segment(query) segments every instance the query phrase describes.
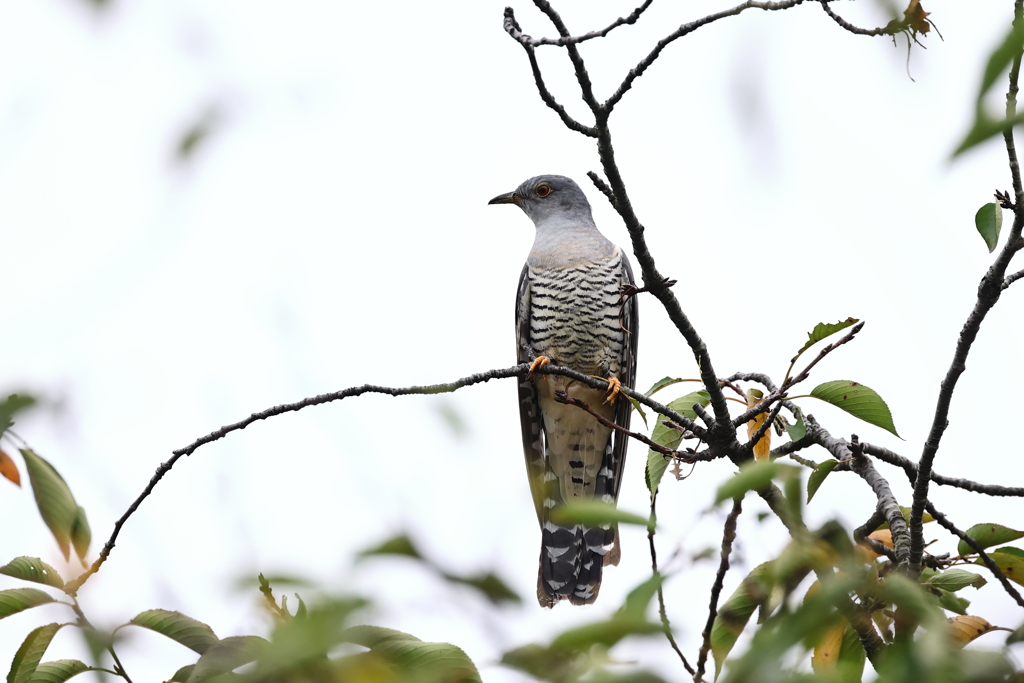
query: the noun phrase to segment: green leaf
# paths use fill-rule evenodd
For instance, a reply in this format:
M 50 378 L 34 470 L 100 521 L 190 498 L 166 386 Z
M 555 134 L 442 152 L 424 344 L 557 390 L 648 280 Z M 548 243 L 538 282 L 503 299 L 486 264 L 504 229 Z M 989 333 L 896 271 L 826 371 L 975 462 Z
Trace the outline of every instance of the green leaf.
M 404 534 L 400 534 L 385 541 L 381 544 L 358 553 L 357 559 L 361 559 L 367 557 L 381 555 L 399 555 L 406 556 L 418 559 L 424 559 L 422 555 L 412 542 L 408 535 Z
M 798 468 L 780 464 L 774 461 L 765 460 L 757 462 L 752 461 L 743 465 L 737 473 L 718 488 L 715 500 L 716 505 L 725 500 L 734 498 L 744 495 L 748 490 L 760 491 L 768 487 L 772 479 L 776 478 L 789 479 L 795 476 L 799 476 Z
M 924 583 L 950 592 L 955 592 L 969 585 L 979 588 L 985 585 L 986 581 L 981 575 L 963 570 L 958 568 L 952 568 L 945 571 L 930 576 Z
M 1002 210 L 1000 206 L 994 203 L 989 203 L 984 205 L 976 212 L 975 219 L 975 224 L 978 231 L 984 240 L 990 253 L 994 251 L 998 243 L 1002 220 Z
M 372 653 L 399 667 L 413 672 L 418 680 L 441 681 L 452 683 L 481 683 L 480 675 L 475 666 L 463 650 L 451 644 L 424 642 L 413 636 L 395 630 L 371 626 L 356 626 L 346 630 L 344 640 L 368 647 Z
M 269 642 L 257 636 L 236 636 L 223 639 L 208 647 L 197 662 L 186 683 L 199 683 L 215 676 L 232 671 L 237 668 L 255 660 L 270 646 Z
M 844 631 L 842 644 L 837 664 L 837 681 L 841 683 L 858 683 L 862 680 L 866 657 L 866 653 L 857 633 L 848 625 Z
M 40 559 L 22 556 L 14 559 L 6 565 L 0 568 L 0 574 L 24 580 L 51 586 L 60 589 L 64 589 L 64 583 L 58 572 L 52 567 Z
M 28 683 L 33 679 L 33 675 L 54 636 L 65 624 L 52 623 L 37 628 L 30 632 L 17 651 L 13 659 L 6 683 Z
M 537 679 L 557 683 L 577 679 L 576 671 L 582 667 L 578 653 L 559 649 L 554 649 L 535 644 L 530 644 L 505 653 L 502 655 L 501 664 L 529 673 Z
M 670 459 L 654 450 L 649 448 L 645 470 L 645 479 L 648 489 L 652 496 L 656 493 L 662 478 L 669 464 Z
M 78 660 L 70 659 L 63 659 L 42 663 L 36 669 L 31 679 L 32 683 L 61 683 L 82 672 L 94 670 L 83 662 Z
M 445 578 L 452 582 L 470 586 L 481 592 L 490 602 L 496 605 L 507 603 L 522 603 L 521 597 L 493 572 L 466 577 L 444 573 Z
M 54 602 L 54 598 L 44 591 L 32 588 L 18 588 L 0 591 L 0 619 L 4 618 L 39 605 Z
M 617 509 L 613 504 L 609 504 L 594 500 L 579 500 L 551 509 L 550 518 L 553 523 L 561 525 L 578 524 L 589 526 L 600 526 L 620 523 L 625 524 L 633 524 L 647 527 L 650 522 L 649 518 Z
M 960 615 L 964 615 L 971 602 L 948 591 L 942 591 L 938 597 L 938 603 L 940 607 Z
M 1007 639 L 1006 643 L 1007 645 L 1019 642 L 1024 641 L 1024 624 L 1023 624 L 1015 630 L 1011 634 Z
M 1009 119 L 995 120 L 986 113 L 984 103 L 985 97 L 1003 71 L 1005 71 L 1024 44 L 1024 28 L 1014 26 L 1009 32 L 1002 42 L 991 54 L 985 68 L 977 96 L 975 120 L 970 130 L 954 153 L 954 157 L 976 145 L 1024 120 L 1020 115 Z
M 195 664 L 190 664 L 182 667 L 176 671 L 168 681 L 168 683 L 186 683 L 195 667 Z
M 65 559 L 69 560 L 72 535 L 79 508 L 68 486 L 53 466 L 43 458 L 34 453 L 31 449 L 21 449 L 32 486 L 34 495 L 40 514 L 56 540 Z
M 838 380 L 821 384 L 812 390 L 810 395 L 827 402 L 866 422 L 882 428 L 899 437 L 894 426 L 891 413 L 886 403 L 875 391 L 859 383 L 846 380 Z
M 644 619 L 650 603 L 663 583 L 664 577 L 656 572 L 652 577 L 642 583 L 631 591 L 627 596 L 625 602 L 618 612 L 624 616 L 633 619 Z
M 649 427 L 645 411 L 643 409 L 642 405 L 635 399 L 631 397 L 627 396 L 625 397 L 631 402 L 632 406 L 639 414 L 644 423 L 646 429 Z
M 1004 575 L 1012 581 L 1024 586 L 1024 551 L 1014 548 L 1002 548 L 989 554 L 990 557 Z M 975 562 L 978 564 L 985 564 L 979 557 Z
M 770 578 L 773 570 L 771 561 L 758 566 L 747 575 L 738 587 L 719 609 L 714 621 L 710 637 L 711 650 L 715 660 L 715 678 L 717 679 L 727 656 L 755 610 L 768 601 L 772 587 Z
M 13 423 L 13 418 L 15 414 L 36 404 L 36 399 L 27 395 L 11 394 L 7 398 L 0 402 L 0 437 Z
M 829 474 L 840 462 L 832 458 L 818 464 L 808 478 L 807 487 L 807 503 L 809 503 L 816 492 Z
M 708 392 L 701 390 L 687 394 L 667 404 L 667 407 L 693 421 L 698 420 L 697 415 L 693 408 L 695 404 L 705 407 L 710 403 L 710 396 Z
M 989 523 L 987 524 L 977 524 L 967 529 L 966 534 L 974 539 L 983 549 L 992 546 L 1010 542 L 1024 537 L 1024 533 L 999 524 Z M 958 545 L 957 552 L 962 556 L 976 552 L 965 541 L 961 540 Z
M 801 410 L 797 409 L 797 422 L 793 425 L 786 425 L 786 430 L 789 436 L 792 441 L 798 441 L 806 435 L 806 426 L 803 419 L 803 414 Z
M 80 506 L 78 506 L 71 532 L 71 542 L 80 561 L 85 565 L 85 561 L 91 541 L 91 530 L 87 520 L 85 510 Z
M 909 523 L 912 508 L 908 506 L 899 506 L 901 513 L 905 520 Z M 929 523 L 935 521 L 934 517 L 925 510 L 922 515 L 922 523 Z M 890 527 L 887 521 L 879 525 L 878 529 L 889 529 Z
M 143 627 L 161 634 L 201 655 L 207 652 L 210 647 L 217 644 L 219 640 L 211 628 L 205 624 L 175 611 L 159 609 L 155 609 L 142 612 L 132 619 L 129 624 Z
M 816 324 L 812 331 L 808 333 L 808 339 L 793 358 L 791 362 L 796 360 L 803 352 L 818 342 L 830 336 L 859 322 L 859 319 L 850 317 L 843 321 L 829 324 L 821 323 Z
M 667 376 L 654 383 L 650 389 L 644 394 L 649 397 L 650 397 L 657 392 L 666 387 L 675 384 L 687 381 L 681 378 L 672 378 Z
M 646 635 L 660 633 L 664 630 L 662 625 L 648 621 L 642 618 L 638 619 L 625 616 L 614 616 L 610 619 L 599 622 L 586 624 L 566 631 L 559 635 L 552 643 L 552 648 L 573 651 L 587 651 L 594 645 L 602 645 L 607 648 L 611 647 L 627 636 L 634 635 Z

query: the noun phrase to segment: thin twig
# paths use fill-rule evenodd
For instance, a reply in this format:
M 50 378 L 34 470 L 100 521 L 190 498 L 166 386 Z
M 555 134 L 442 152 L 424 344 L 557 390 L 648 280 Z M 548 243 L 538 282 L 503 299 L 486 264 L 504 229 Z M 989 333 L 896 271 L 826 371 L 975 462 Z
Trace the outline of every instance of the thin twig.
M 983 484 L 967 479 L 947 477 L 933 471 L 931 473 L 931 480 L 939 485 L 951 486 L 974 492 L 993 496 L 1024 497 L 1024 487 L 1010 487 L 999 485 Z M 862 441 L 862 448 L 865 453 L 904 470 L 911 483 L 915 482 L 917 475 L 917 464 L 907 458 L 887 449 Z
M 719 567 L 712 587 L 709 608 L 709 614 L 702 635 L 703 641 L 698 655 L 697 670 L 694 674 L 694 682 L 699 683 L 703 677 L 708 653 L 711 647 L 711 632 L 716 618 L 720 594 L 723 586 L 725 575 L 730 567 L 730 556 L 736 536 L 737 520 L 742 511 L 742 497 L 737 497 L 725 523 L 721 547 Z
M 546 45 L 551 45 L 563 47 L 568 45 L 581 43 L 595 38 L 604 37 L 614 29 L 625 24 L 634 24 L 643 12 L 652 4 L 653 0 L 647 0 L 626 17 L 620 17 L 607 27 L 603 29 L 589 32 L 579 36 L 561 36 L 557 39 L 545 38 L 533 38 L 525 35 L 519 39 L 521 43 L 525 39 L 534 47 Z
M 1006 289 L 1016 281 L 1024 277 L 1024 268 L 1006 277 L 1000 287 L 1004 290 Z
M 985 565 L 1001 583 L 1004 589 L 1020 606 L 1024 608 L 1024 599 L 1020 594 L 1010 583 L 1008 579 L 976 540 L 958 528 L 943 514 L 936 509 L 930 501 L 926 506 L 927 510 L 936 520 L 939 524 L 958 537 L 978 553 Z
M 393 396 L 448 393 L 469 386 L 491 380 L 523 376 L 530 372 L 530 363 L 525 363 L 508 368 L 493 370 L 468 376 L 452 382 L 432 385 L 395 388 L 368 384 L 307 398 L 297 402 L 274 406 L 237 422 L 227 425 L 196 440 L 186 447 L 173 451 L 171 458 L 159 465 L 147 486 L 115 524 L 112 534 L 89 569 L 66 585 L 66 592 L 73 598 L 81 587 L 106 561 L 115 544 L 122 527 L 179 459 L 184 456 L 190 455 L 203 445 L 216 441 L 233 432 L 244 429 L 255 422 L 286 413 L 299 411 L 303 409 L 369 393 L 383 394 Z M 684 416 L 630 388 L 622 386 L 620 392 L 670 419 L 700 436 L 705 430 Z M 607 381 L 560 366 L 546 365 L 536 369 L 534 373 L 565 376 L 593 388 L 607 390 L 609 386 Z
M 807 378 L 810 370 L 830 353 L 840 346 L 850 342 L 863 327 L 865 323 L 862 321 L 853 326 L 849 333 L 837 341 L 830 344 L 823 348 L 813 360 L 799 373 L 795 376 L 787 379 L 779 390 L 784 392 L 791 387 Z
M 659 582 L 657 593 L 659 604 L 659 614 L 663 627 L 663 631 L 670 645 L 680 659 L 684 667 L 693 676 L 694 670 L 679 647 L 672 633 L 671 626 L 667 615 L 662 586 Z M 651 496 L 650 521 L 648 525 L 648 537 L 652 566 L 652 572 L 655 576 L 659 574 L 655 541 L 656 513 L 656 506 L 657 490 Z
M 883 35 L 892 36 L 897 33 L 904 32 L 908 29 L 909 23 L 907 20 L 890 22 L 887 26 L 873 29 L 866 29 L 860 28 L 846 21 L 832 11 L 828 4 L 832 0 L 819 0 L 824 11 L 840 26 L 846 30 L 857 35 L 872 36 L 878 36 Z

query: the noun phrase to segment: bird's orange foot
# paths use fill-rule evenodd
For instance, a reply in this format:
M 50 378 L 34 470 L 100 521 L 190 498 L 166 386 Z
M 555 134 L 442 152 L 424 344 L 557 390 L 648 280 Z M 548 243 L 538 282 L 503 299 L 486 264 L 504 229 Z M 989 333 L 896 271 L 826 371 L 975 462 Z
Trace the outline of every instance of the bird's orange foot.
M 545 366 L 551 363 L 551 359 L 548 357 L 543 355 L 536 358 L 531 365 L 527 378 L 531 378 L 536 370 Z
M 620 380 L 614 376 L 610 376 L 607 380 L 609 384 L 609 388 L 604 403 L 614 404 L 615 401 L 621 390 L 622 385 Z

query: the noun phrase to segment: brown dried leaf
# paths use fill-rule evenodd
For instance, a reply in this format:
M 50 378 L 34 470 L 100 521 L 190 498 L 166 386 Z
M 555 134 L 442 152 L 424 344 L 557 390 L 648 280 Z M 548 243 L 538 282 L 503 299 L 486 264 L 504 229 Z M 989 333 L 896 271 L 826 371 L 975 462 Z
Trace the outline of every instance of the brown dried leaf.
M 879 529 L 868 535 L 868 537 L 881 543 L 891 549 L 895 549 L 894 543 L 892 537 L 891 530 L 887 529 Z
M 19 487 L 21 486 L 20 474 L 15 462 L 8 454 L 0 449 L 0 475 L 12 482 Z
M 997 628 L 983 618 L 975 616 L 965 615 L 947 619 L 953 640 L 956 647 L 962 647 L 985 633 Z
M 930 14 L 924 11 L 920 4 L 920 0 L 911 0 L 907 8 L 904 12 L 906 22 L 911 31 L 918 33 L 925 34 L 929 33 L 931 26 L 930 22 L 927 18 Z
M 771 448 L 771 430 L 767 430 L 762 437 L 755 445 L 753 449 L 754 458 L 758 461 L 766 460 L 769 456 Z M 767 417 L 768 413 L 766 412 L 758 415 L 752 420 L 747 422 L 747 435 L 748 439 L 754 436 L 764 422 Z M 763 400 L 763 392 L 757 389 L 752 388 L 747 391 L 746 395 L 747 407 L 752 408 Z

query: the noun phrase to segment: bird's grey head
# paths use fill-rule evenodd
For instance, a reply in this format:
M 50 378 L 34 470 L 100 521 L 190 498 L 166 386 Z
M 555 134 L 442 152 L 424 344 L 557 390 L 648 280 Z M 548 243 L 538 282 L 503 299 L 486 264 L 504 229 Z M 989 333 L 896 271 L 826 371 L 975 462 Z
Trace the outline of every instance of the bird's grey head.
M 515 191 L 500 195 L 490 200 L 488 204 L 516 204 L 539 226 L 553 219 L 559 222 L 573 222 L 593 225 L 591 208 L 587 199 L 580 187 L 568 177 L 557 175 L 540 175 L 524 181 Z

